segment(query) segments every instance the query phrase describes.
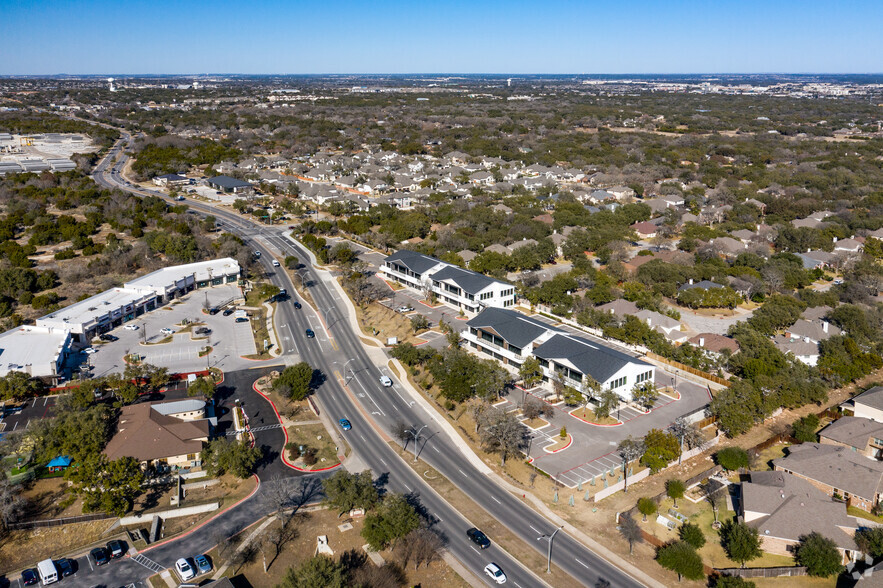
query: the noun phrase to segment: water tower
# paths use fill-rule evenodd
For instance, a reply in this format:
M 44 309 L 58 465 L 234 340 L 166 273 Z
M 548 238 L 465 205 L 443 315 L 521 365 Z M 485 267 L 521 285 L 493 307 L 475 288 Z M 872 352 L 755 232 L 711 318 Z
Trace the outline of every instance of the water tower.
M 109 84 L 109 88 L 110 92 L 115 92 L 116 90 L 113 84 L 114 80 L 115 79 L 111 77 L 107 79 L 107 80 Z

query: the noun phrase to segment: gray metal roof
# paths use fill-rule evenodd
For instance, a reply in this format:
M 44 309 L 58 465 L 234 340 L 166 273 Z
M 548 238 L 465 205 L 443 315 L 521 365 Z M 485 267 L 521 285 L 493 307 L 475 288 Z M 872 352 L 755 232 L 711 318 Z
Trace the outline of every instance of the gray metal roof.
M 384 261 L 391 262 L 395 262 L 406 267 L 413 272 L 417 274 L 422 274 L 441 263 L 439 260 L 420 253 L 408 250 L 399 250 L 387 257 Z
M 647 363 L 611 348 L 598 344 L 593 343 L 583 338 L 570 335 L 556 335 L 535 349 L 533 353 L 538 357 L 548 360 L 562 359 L 566 360 L 578 369 L 581 373 L 589 375 L 602 384 L 628 364 L 637 364 L 652 367 Z
M 222 175 L 210 178 L 208 183 L 225 188 L 230 189 L 250 187 L 252 185 L 247 182 L 231 177 Z
M 483 275 L 454 266 L 448 266 L 431 275 L 431 278 L 436 281 L 449 280 L 453 282 L 465 292 L 473 295 L 477 294 L 492 284 L 497 283 L 505 283 Z
M 563 333 L 561 330 L 512 310 L 497 308 L 486 308 L 474 318 L 467 322 L 467 326 L 478 328 L 488 328 L 493 330 L 508 343 L 523 348 L 548 331 Z

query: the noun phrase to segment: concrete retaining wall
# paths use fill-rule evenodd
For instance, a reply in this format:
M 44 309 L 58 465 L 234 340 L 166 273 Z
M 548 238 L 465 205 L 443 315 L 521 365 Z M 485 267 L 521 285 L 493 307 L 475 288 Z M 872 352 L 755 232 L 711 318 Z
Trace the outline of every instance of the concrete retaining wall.
M 120 519 L 120 525 L 125 526 L 133 525 L 150 522 L 154 516 L 158 516 L 163 519 L 168 519 L 194 515 L 213 511 L 220 509 L 220 503 L 215 502 L 202 505 L 181 508 L 164 511 L 126 517 Z

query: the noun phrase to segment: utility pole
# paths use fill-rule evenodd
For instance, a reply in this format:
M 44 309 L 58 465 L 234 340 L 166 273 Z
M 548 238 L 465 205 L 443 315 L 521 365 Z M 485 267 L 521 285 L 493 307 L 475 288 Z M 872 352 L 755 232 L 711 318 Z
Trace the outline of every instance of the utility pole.
M 551 562 L 552 546 L 554 538 L 559 531 L 563 528 L 563 524 L 555 530 L 550 536 L 545 534 L 537 538 L 538 541 L 544 539 L 548 540 L 548 545 L 547 568 L 546 573 L 551 573 Z
M 347 379 L 346 368 L 347 366 L 350 362 L 355 360 L 355 358 L 352 358 L 347 361 L 344 365 L 343 369 L 343 373 L 345 380 L 345 384 L 347 384 L 349 380 Z M 354 371 L 353 373 L 351 369 L 351 374 L 354 378 Z
M 414 441 L 414 462 L 416 463 L 418 460 L 418 443 L 421 431 L 429 425 L 427 424 L 417 429 L 416 426 L 412 427 L 409 431 L 413 437 Z

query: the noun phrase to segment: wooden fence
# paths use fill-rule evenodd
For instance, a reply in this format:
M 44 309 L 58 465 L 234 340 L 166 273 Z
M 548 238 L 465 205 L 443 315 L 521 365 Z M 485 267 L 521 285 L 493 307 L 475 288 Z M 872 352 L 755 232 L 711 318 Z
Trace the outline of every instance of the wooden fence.
M 114 515 L 99 513 L 90 514 L 63 518 L 42 520 L 38 520 L 15 523 L 9 523 L 8 528 L 14 530 L 29 529 L 41 527 L 52 527 L 91 521 L 118 518 Z
M 745 578 L 769 578 L 785 576 L 807 576 L 807 568 L 803 566 L 787 566 L 785 567 L 755 568 L 727 568 L 721 569 L 715 568 L 714 571 L 721 576 L 737 576 Z
M 665 358 L 652 352 L 649 351 L 644 355 L 649 358 L 692 374 L 702 378 L 726 387 L 730 387 L 731 383 L 729 381 L 709 373 L 676 361 Z

